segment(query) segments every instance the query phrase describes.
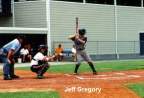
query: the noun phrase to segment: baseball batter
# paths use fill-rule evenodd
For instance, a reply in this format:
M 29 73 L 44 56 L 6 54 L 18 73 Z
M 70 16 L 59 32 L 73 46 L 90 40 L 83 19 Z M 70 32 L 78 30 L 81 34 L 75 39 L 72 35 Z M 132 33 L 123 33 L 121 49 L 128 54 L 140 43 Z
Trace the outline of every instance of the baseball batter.
M 71 39 L 74 43 L 75 44 L 77 53 L 76 52 L 77 56 L 77 61 L 76 66 L 74 72 L 74 74 L 78 75 L 76 74 L 78 74 L 78 70 L 81 64 L 82 60 L 82 59 L 86 61 L 88 63 L 92 70 L 94 75 L 98 74 L 97 73 L 94 67 L 94 65 L 90 57 L 87 53 L 85 49 L 86 44 L 87 40 L 87 37 L 85 37 L 86 30 L 84 29 L 79 29 L 78 32 L 79 33 L 73 36 L 70 36 L 69 39 Z

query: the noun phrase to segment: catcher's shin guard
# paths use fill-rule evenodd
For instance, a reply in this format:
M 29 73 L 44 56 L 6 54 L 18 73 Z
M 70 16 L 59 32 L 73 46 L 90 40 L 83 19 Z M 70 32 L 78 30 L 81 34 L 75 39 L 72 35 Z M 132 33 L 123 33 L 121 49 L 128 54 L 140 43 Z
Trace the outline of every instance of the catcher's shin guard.
M 36 65 L 32 65 L 30 69 L 32 70 L 30 71 L 37 73 L 39 68 L 40 67 Z
M 41 76 L 48 70 L 49 66 L 49 64 L 47 63 L 42 65 L 40 70 L 38 71 L 38 75 L 42 75 Z
M 44 64 L 42 70 L 41 75 L 42 75 L 48 70 L 49 66 L 49 64 Z

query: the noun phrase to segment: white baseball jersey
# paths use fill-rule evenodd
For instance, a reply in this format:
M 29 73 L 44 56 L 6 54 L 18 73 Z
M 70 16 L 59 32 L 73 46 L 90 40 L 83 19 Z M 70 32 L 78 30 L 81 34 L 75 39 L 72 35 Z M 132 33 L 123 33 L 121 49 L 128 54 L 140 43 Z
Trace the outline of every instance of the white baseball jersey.
M 38 61 L 41 60 L 42 60 L 46 57 L 40 52 L 38 52 L 33 58 L 30 65 L 38 65 Z
M 28 55 L 29 53 L 28 49 L 21 48 L 23 49 L 20 50 L 20 54 L 23 55 Z

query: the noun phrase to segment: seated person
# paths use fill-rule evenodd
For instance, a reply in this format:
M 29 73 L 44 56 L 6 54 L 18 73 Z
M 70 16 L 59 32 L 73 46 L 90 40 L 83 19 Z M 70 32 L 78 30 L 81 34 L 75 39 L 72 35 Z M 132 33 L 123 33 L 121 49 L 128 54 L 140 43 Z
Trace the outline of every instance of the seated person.
M 50 57 L 46 56 L 45 52 L 47 51 L 47 46 L 45 45 L 40 45 L 38 49 L 38 51 L 34 57 L 33 58 L 31 62 L 31 71 L 36 73 L 37 74 L 37 78 L 39 79 L 43 79 L 44 78 L 43 75 L 48 69 L 49 67 L 48 61 L 49 61 L 55 57 L 55 56 Z
M 25 45 L 24 48 L 23 47 L 20 51 L 20 57 L 22 58 L 22 62 L 26 62 L 26 60 L 31 61 L 32 56 L 30 55 L 28 49 L 27 50 L 27 45 Z
M 56 49 L 55 47 L 55 54 L 56 58 L 58 61 L 62 61 L 63 59 L 63 53 L 64 49 L 63 49 L 61 44 L 60 43 Z
M 30 57 L 30 61 L 31 61 L 33 53 L 33 50 L 30 43 L 29 45 L 28 43 L 27 48 L 29 52 Z
M 76 48 L 74 44 L 71 50 L 72 52 L 73 61 L 76 62 L 77 60 L 76 52 Z

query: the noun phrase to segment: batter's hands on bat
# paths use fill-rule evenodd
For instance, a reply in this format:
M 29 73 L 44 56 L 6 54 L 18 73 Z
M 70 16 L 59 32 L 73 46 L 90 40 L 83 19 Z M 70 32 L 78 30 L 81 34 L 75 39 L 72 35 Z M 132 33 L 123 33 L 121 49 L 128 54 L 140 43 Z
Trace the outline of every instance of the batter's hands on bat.
M 71 39 L 75 38 L 76 35 L 69 35 L 68 39 Z
M 75 36 L 76 41 L 77 40 L 79 39 L 79 35 L 77 33 Z

